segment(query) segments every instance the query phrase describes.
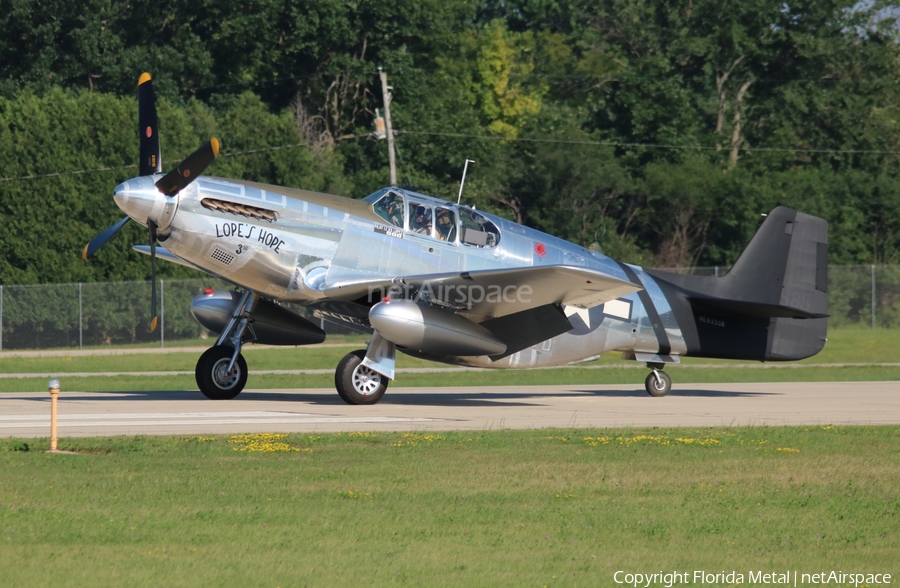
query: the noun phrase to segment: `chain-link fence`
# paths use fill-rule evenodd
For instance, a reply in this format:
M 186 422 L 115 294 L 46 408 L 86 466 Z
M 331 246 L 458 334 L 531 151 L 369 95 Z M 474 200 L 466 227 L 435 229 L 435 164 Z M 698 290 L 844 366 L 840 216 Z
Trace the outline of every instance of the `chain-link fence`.
M 162 346 L 179 341 L 215 336 L 196 323 L 189 312 L 191 299 L 206 288 L 229 289 L 229 284 L 211 278 L 207 279 L 159 281 L 158 285 L 159 325 L 155 332 L 149 331 L 151 282 L 133 282 L 0 286 L 0 350 L 64 348 L 81 348 L 86 346 L 158 343 Z M 892 328 L 900 325 L 900 266 L 829 266 L 829 327 L 860 325 L 873 328 Z M 687 273 L 724 276 L 728 268 L 694 268 Z M 347 333 L 347 329 L 311 318 L 329 333 Z
M 209 279 L 159 281 L 157 288 L 159 324 L 154 332 L 150 331 L 151 309 L 151 281 L 131 282 L 0 286 L 0 350 L 64 348 L 80 348 L 89 346 L 157 343 L 161 346 L 179 341 L 215 337 L 194 320 L 189 310 L 192 298 L 206 289 L 232 289 L 231 285 L 219 280 Z M 346 329 L 308 317 L 331 333 L 347 333 Z

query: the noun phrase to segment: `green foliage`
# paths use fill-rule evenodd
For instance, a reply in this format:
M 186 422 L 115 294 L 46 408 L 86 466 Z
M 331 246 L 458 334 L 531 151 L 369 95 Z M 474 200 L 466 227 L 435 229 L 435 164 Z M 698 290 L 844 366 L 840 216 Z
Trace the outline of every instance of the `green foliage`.
M 0 283 L 64 282 L 89 281 L 105 273 L 111 278 L 124 279 L 136 277 L 121 265 L 114 269 L 107 259 L 129 257 L 123 244 L 126 239 L 117 240 L 101 257 L 98 265 L 90 267 L 76 262 L 83 246 L 98 230 L 113 223 L 121 214 L 111 205 L 109 195 L 114 185 L 135 171 L 125 168 L 136 161 L 137 147 L 133 138 L 134 116 L 123 100 L 105 94 L 69 93 L 56 88 L 41 97 L 27 91 L 14 99 L 0 98 L 0 176 L 14 179 L 0 183 Z M 106 168 L 110 170 L 23 179 L 15 178 Z
M 87 263 L 80 258 L 83 247 L 91 238 L 123 216 L 109 196 L 116 184 L 136 174 L 135 99 L 82 91 L 66 92 L 56 87 L 41 97 L 27 91 L 13 99 L 0 98 L 0 173 L 6 179 L 0 183 L 0 283 L 123 281 L 149 278 L 150 266 L 148 258 L 131 250 L 132 245 L 149 241 L 146 230 L 132 222 Z M 299 139 L 295 119 L 289 110 L 274 114 L 255 96 L 248 93 L 237 97 L 229 107 L 215 112 L 195 99 L 181 105 L 163 99 L 158 103 L 163 164 L 170 167 L 193 151 L 206 137 L 224 135 L 222 156 L 216 164 L 216 174 L 323 190 L 346 191 L 347 185 L 340 171 L 341 159 L 328 144 L 315 149 Z M 160 278 L 197 277 L 198 272 L 170 264 L 159 264 Z
M 400 183 L 450 199 L 455 198 L 464 161 L 475 160 L 467 178 L 465 201 L 584 245 L 596 242 L 607 254 L 651 265 L 728 265 L 734 261 L 766 212 L 779 203 L 823 216 L 831 223 L 830 260 L 841 264 L 900 263 L 900 61 L 893 12 L 881 10 L 886 3 L 839 0 L 800 4 L 698 0 L 681 5 L 651 0 L 474 1 L 400 0 L 393 2 L 186 2 L 72 3 L 7 0 L 0 11 L 0 219 L 0 284 L 145 279 L 149 264 L 129 248 L 148 236 L 133 222 L 87 265 L 76 257 L 86 240 L 121 217 L 108 198 L 112 188 L 135 171 L 135 82 L 141 71 L 151 71 L 158 94 L 163 157 L 170 166 L 211 135 L 219 136 L 224 150 L 211 173 L 355 196 L 366 195 L 387 182 L 385 142 L 367 140 L 376 108 L 382 108 L 378 66 L 390 74 Z M 161 266 L 162 278 L 191 276 L 186 268 Z
M 494 20 L 483 28 L 463 37 L 463 54 L 460 59 L 452 62 L 437 61 L 452 75 L 461 77 L 469 101 L 475 109 L 481 113 L 483 124 L 487 132 L 508 139 L 516 138 L 522 127 L 541 111 L 542 94 L 540 84 L 536 84 L 532 74 L 535 68 L 535 37 L 530 31 L 519 33 L 509 31 L 502 20 Z

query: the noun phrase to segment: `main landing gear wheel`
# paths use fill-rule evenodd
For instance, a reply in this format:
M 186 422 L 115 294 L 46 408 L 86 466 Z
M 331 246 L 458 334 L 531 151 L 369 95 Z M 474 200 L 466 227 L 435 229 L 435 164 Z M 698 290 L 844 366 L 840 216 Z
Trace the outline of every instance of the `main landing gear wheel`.
M 238 355 L 231 372 L 226 371 L 234 351 L 234 347 L 223 345 L 217 345 L 204 352 L 198 360 L 195 371 L 196 382 L 200 390 L 207 398 L 215 400 L 226 400 L 235 398 L 242 390 L 246 384 L 248 373 L 246 362 L 241 354 Z
M 365 350 L 358 350 L 350 353 L 344 357 L 338 365 L 335 372 L 335 387 L 340 397 L 347 403 L 353 405 L 369 405 L 377 403 L 382 397 L 387 389 L 389 382 L 388 378 L 363 365 L 362 361 L 366 354 Z
M 662 397 L 668 395 L 671 389 L 672 383 L 671 377 L 668 374 L 661 370 L 653 370 L 647 377 L 645 381 L 645 388 L 650 395 L 656 397 Z

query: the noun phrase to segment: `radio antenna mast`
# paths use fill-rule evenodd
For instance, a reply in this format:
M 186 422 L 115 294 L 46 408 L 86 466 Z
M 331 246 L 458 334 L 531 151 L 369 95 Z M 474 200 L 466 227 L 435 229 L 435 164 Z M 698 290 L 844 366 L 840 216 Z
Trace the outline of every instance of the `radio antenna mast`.
M 467 169 L 469 163 L 475 163 L 475 160 L 466 159 L 463 172 L 459 191 L 458 200 L 458 206 L 461 202 L 461 197 L 463 190 Z

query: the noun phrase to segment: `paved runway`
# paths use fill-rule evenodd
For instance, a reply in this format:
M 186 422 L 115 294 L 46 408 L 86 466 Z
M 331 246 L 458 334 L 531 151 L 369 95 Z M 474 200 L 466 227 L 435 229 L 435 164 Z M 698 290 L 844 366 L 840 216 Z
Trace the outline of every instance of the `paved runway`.
M 687 384 L 676 387 L 668 398 L 651 398 L 642 388 L 625 385 L 501 387 L 390 388 L 380 403 L 373 406 L 347 406 L 332 389 L 286 390 L 247 390 L 232 401 L 209 401 L 196 391 L 134 392 L 62 392 L 59 404 L 59 437 L 152 434 L 194 435 L 220 433 L 269 432 L 413 431 L 615 427 L 831 424 L 900 424 L 900 382 L 831 382 L 823 383 Z M 48 393 L 0 393 L 0 437 L 49 437 L 50 402 Z

